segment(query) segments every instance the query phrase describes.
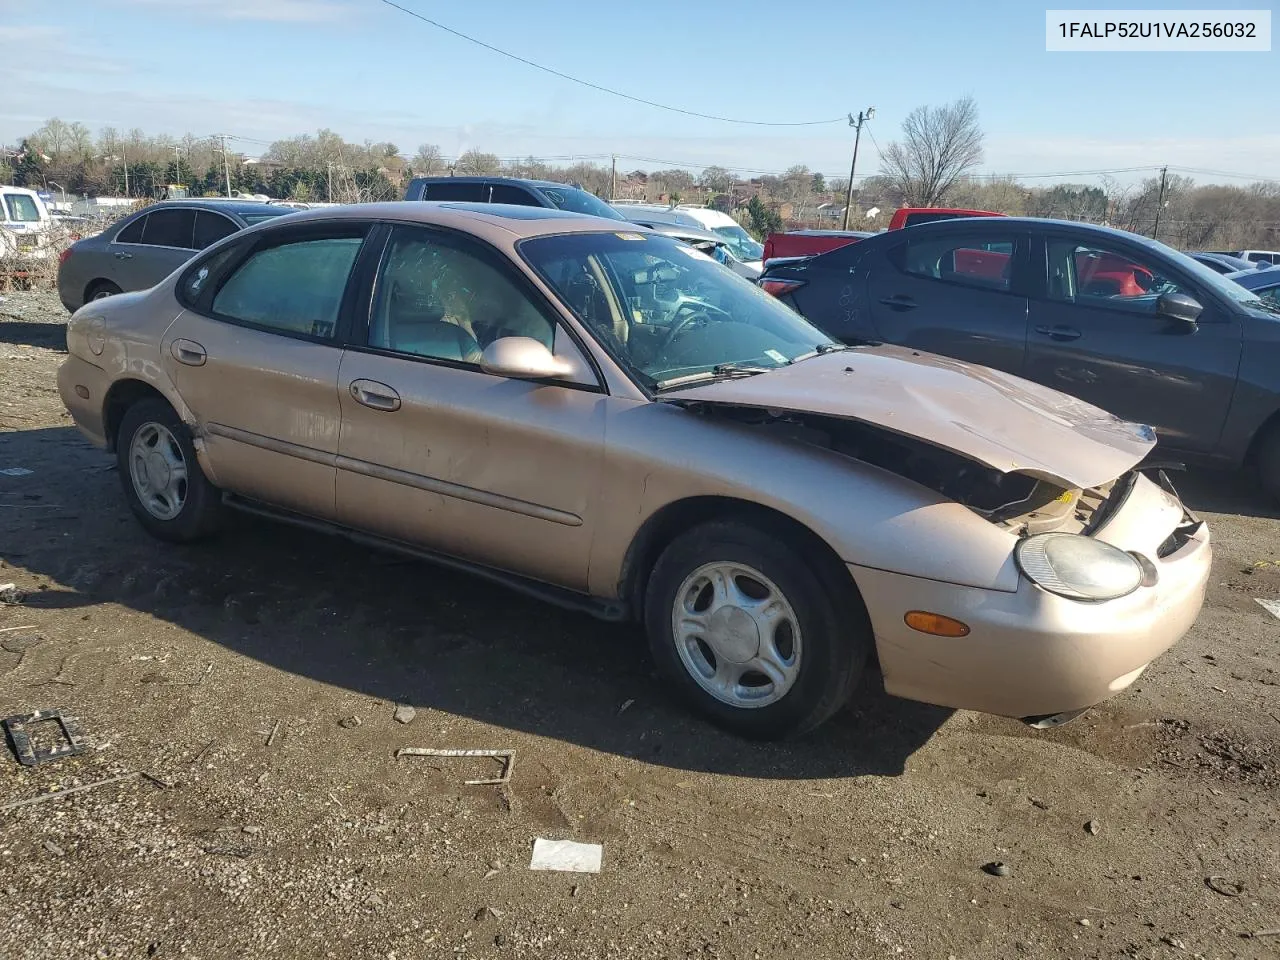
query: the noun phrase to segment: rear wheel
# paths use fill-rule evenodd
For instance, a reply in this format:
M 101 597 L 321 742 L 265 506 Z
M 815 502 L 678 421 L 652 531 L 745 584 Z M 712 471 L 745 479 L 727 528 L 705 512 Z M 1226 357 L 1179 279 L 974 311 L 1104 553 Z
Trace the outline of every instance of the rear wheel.
M 650 577 L 645 600 L 646 627 L 655 661 L 693 707 L 717 725 L 751 738 L 772 739 L 796 735 L 818 726 L 845 705 L 861 675 L 871 643 L 869 626 L 855 588 L 845 573 L 790 540 L 784 532 L 763 529 L 740 522 L 724 521 L 700 525 L 673 541 L 661 555 Z
M 86 302 L 117 295 L 123 292 L 119 286 L 111 281 L 100 280 L 91 284 L 86 293 Z
M 157 397 L 141 400 L 128 408 L 121 421 L 116 443 L 120 479 L 133 513 L 148 532 L 160 539 L 176 542 L 187 542 L 204 538 L 217 528 L 221 510 L 220 492 L 206 479 L 199 466 L 189 431 L 169 404 Z

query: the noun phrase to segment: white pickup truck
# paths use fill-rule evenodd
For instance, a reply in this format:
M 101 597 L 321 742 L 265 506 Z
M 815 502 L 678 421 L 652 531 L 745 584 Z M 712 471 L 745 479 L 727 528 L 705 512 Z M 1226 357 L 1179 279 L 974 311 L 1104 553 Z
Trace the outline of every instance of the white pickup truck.
M 0 184 L 0 256 L 43 257 L 50 255 L 50 244 L 53 221 L 44 203 L 34 190 Z

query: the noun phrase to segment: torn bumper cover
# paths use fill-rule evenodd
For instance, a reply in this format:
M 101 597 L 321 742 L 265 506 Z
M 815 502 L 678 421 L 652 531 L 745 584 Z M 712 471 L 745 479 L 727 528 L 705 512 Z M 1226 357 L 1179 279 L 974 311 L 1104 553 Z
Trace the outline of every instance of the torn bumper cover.
M 1154 583 L 1123 597 L 1101 602 L 1082 602 L 1050 594 L 1021 577 L 1014 592 L 960 586 L 850 565 L 850 570 L 869 606 L 887 693 L 940 705 L 1044 722 L 1061 714 L 1075 713 L 1111 697 L 1135 682 L 1150 662 L 1178 641 L 1194 623 L 1203 603 L 1212 554 L 1208 527 L 1188 514 L 1174 496 L 1145 477 L 1138 477 L 1125 501 L 1093 535 L 1124 550 L 1138 552 L 1150 560 L 1158 574 Z M 930 610 L 969 625 L 970 634 L 955 639 L 913 631 L 902 619 L 907 610 Z

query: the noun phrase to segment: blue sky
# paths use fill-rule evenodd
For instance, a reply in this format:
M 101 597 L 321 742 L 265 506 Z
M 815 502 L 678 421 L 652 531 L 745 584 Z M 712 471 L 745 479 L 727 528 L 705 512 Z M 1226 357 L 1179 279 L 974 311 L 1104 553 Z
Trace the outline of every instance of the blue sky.
M 749 0 L 726 3 L 650 0 L 637 4 L 477 2 L 397 1 L 451 27 L 578 77 L 686 109 L 747 119 L 796 121 L 833 118 L 873 105 L 872 142 L 864 135 L 858 174 L 876 171 L 876 145 L 892 141 L 911 108 L 974 95 L 987 136 L 985 172 L 1027 174 L 1166 164 L 1280 178 L 1280 128 L 1273 110 L 1256 106 L 1280 92 L 1280 53 L 1046 53 L 1044 4 L 991 0 L 977 5 L 915 0 L 881 3 L 817 0 L 799 5 Z M 436 143 L 447 157 L 474 147 L 504 156 L 624 155 L 691 165 L 721 164 L 738 170 L 777 171 L 798 162 L 831 175 L 847 174 L 852 131 L 843 123 L 787 128 L 754 127 L 679 116 L 589 90 L 480 49 L 373 0 L 0 0 L 0 142 L 13 142 L 49 116 L 158 133 L 239 136 L 238 148 L 254 156 L 264 141 L 329 126 L 350 140 L 390 140 L 410 155 L 423 142 Z M 1214 4 L 1164 1 L 1162 8 L 1207 8 Z M 623 159 L 619 167 L 654 169 L 659 163 Z

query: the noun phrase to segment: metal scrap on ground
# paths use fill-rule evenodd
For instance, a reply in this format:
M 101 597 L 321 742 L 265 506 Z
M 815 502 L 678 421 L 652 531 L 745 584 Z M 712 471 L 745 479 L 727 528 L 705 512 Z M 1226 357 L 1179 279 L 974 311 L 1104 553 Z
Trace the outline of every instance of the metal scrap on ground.
M 460 749 L 441 749 L 408 747 L 396 750 L 395 757 L 409 756 L 448 757 L 452 758 L 465 757 L 491 757 L 503 760 L 503 769 L 499 778 L 465 780 L 466 785 L 499 785 L 508 783 L 511 777 L 514 761 L 514 750 Z
M 89 748 L 85 742 L 76 717 L 64 716 L 60 709 L 34 711 L 32 714 L 12 716 L 0 722 L 8 737 L 18 761 L 23 765 L 31 766 L 84 753 Z M 37 747 L 32 738 L 31 726 L 44 723 L 56 724 L 65 744 L 43 748 Z
M 535 838 L 530 866 L 531 870 L 597 873 L 601 872 L 603 851 L 602 845 L 565 840 L 550 840 L 542 838 Z
M 133 772 L 83 785 L 51 792 L 20 800 L 0 805 L 0 811 L 6 811 L 57 799 L 98 788 L 99 787 L 132 779 L 141 775 L 137 772 Z
M 1255 598 L 1256 602 L 1278 619 L 1280 619 L 1280 601 L 1260 598 Z

